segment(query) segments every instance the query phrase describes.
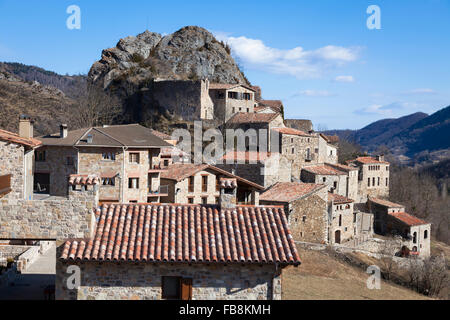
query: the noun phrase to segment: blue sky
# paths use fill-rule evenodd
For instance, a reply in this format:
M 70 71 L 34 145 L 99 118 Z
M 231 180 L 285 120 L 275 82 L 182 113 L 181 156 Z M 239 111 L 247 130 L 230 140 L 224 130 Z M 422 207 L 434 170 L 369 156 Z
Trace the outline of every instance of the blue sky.
M 280 99 L 285 103 L 285 117 L 311 119 L 317 127 L 332 129 L 359 128 L 379 119 L 397 117 L 420 111 L 432 113 L 450 104 L 450 0 L 338 1 L 329 0 L 305 1 L 256 1 L 250 0 L 230 1 L 112 1 L 59 0 L 37 1 L 0 0 L 0 61 L 12 61 L 35 65 L 63 74 L 87 73 L 92 63 L 100 58 L 102 49 L 113 47 L 120 38 L 141 33 L 146 29 L 164 34 L 171 33 L 187 25 L 200 25 L 232 45 L 233 53 L 252 84 L 261 85 L 264 99 Z M 66 27 L 67 9 L 72 4 L 81 8 L 81 30 L 70 30 Z M 368 30 L 366 22 L 370 14 L 365 13 L 369 5 L 378 5 L 381 11 L 381 30 Z

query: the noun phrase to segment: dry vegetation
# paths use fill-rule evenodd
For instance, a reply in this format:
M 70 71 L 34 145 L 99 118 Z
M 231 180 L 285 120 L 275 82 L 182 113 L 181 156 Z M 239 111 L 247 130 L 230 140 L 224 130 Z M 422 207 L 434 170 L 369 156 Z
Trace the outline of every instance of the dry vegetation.
M 386 281 L 382 281 L 380 290 L 371 290 L 367 289 L 366 282 L 369 276 L 364 270 L 341 261 L 323 251 L 314 251 L 298 248 L 302 263 L 298 268 L 290 267 L 284 270 L 282 277 L 282 298 L 286 300 L 424 300 L 429 298 L 413 291 Z

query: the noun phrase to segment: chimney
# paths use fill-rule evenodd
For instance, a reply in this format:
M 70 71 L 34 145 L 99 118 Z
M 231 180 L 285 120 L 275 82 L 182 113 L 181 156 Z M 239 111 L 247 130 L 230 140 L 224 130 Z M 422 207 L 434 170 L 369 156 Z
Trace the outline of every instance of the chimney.
M 376 160 L 379 161 L 384 161 L 384 155 L 378 155 L 377 157 L 376 155 Z
M 66 138 L 68 134 L 68 128 L 67 124 L 61 124 L 60 127 L 60 138 Z
M 33 138 L 33 127 L 34 121 L 29 117 L 25 115 L 21 115 L 19 119 L 19 136 L 23 138 Z
M 220 191 L 219 206 L 223 209 L 235 209 L 236 207 L 237 200 L 236 196 L 237 192 L 237 180 L 234 178 L 221 178 L 220 181 Z

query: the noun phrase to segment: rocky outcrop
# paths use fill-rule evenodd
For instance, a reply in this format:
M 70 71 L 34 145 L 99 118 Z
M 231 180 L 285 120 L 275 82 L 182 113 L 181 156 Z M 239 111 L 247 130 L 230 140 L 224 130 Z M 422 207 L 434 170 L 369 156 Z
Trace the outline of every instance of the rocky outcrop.
M 135 37 L 131 36 L 121 39 L 115 47 L 103 51 L 101 60 L 95 63 L 90 70 L 88 78 L 92 82 L 105 88 L 125 89 L 128 96 L 144 86 L 150 81 L 156 79 L 179 80 L 195 80 L 208 78 L 211 82 L 228 83 L 240 83 L 250 85 L 230 54 L 230 49 L 224 44 L 216 40 L 212 34 L 203 28 L 192 26 L 181 29 L 174 33 L 163 37 L 159 34 L 147 31 Z

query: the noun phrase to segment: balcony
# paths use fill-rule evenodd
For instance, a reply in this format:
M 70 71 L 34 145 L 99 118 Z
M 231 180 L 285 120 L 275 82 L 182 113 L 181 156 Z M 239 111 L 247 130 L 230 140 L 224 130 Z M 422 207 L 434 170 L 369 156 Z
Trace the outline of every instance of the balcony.
M 148 173 L 157 173 L 162 172 L 167 170 L 167 168 L 162 167 L 161 164 L 156 164 L 158 165 L 154 164 L 156 165 L 151 165 L 150 169 L 149 169 Z
M 169 195 L 168 187 L 167 185 L 165 186 L 160 186 L 157 190 L 153 190 L 150 188 L 148 188 L 148 194 L 150 197 L 154 197 L 167 196 Z

